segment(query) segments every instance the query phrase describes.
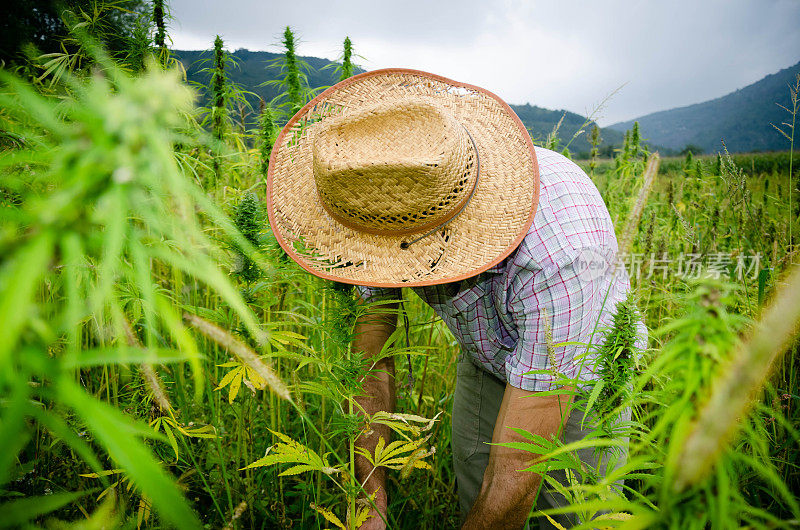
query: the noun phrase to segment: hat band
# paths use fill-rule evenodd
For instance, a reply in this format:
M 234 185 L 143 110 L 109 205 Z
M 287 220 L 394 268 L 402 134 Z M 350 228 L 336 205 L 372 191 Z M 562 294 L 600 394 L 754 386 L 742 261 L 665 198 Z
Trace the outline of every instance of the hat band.
M 470 140 L 475 156 L 475 178 L 470 192 L 447 214 L 443 217 L 427 223 L 412 228 L 391 230 L 381 229 L 372 229 L 355 223 L 332 210 L 321 197 L 317 189 L 317 193 L 320 199 L 319 203 L 331 217 L 346 227 L 366 234 L 388 236 L 396 236 L 413 234 L 426 230 L 429 231 L 410 242 L 400 245 L 405 249 L 409 245 L 431 235 L 441 228 L 445 227 L 463 211 L 474 195 L 480 175 L 480 159 L 476 143 L 468 129 L 462 124 Z

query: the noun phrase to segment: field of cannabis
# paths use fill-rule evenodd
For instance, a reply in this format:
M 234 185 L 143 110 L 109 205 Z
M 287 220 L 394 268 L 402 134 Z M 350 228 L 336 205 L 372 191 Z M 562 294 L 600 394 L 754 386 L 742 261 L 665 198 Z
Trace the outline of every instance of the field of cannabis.
M 39 58 L 38 67 L 0 71 L 0 528 L 359 528 L 370 508 L 354 472 L 358 435 L 386 424 L 395 434 L 365 458 L 388 469 L 389 528 L 451 528 L 459 526 L 450 451 L 450 418 L 458 345 L 434 312 L 408 290 L 398 329 L 384 351 L 398 366 L 398 413 L 363 417 L 355 398 L 375 363 L 350 349 L 355 319 L 367 309 L 348 288 L 306 274 L 282 253 L 268 227 L 263 202 L 270 151 L 281 124 L 323 87 L 309 87 L 289 27 L 283 37 L 281 98 L 251 109 L 242 90 L 227 81 L 228 55 L 219 36 L 209 57 L 210 87 L 189 87 L 166 45 L 163 1 L 156 0 L 153 15 L 124 52 L 107 52 L 91 13 L 78 14 L 66 51 Z M 800 339 L 800 272 L 796 242 L 800 233 L 800 195 L 793 145 L 799 78 L 783 128 L 787 152 L 719 155 L 663 158 L 646 150 L 635 126 L 614 159 L 578 161 L 597 183 L 617 228 L 621 262 L 631 275 L 634 297 L 620 307 L 598 358 L 602 379 L 577 393 L 574 407 L 594 411 L 601 418 L 592 435 L 576 446 L 530 436 L 531 472 L 565 468 L 573 486 L 562 491 L 586 528 L 780 528 L 800 526 Z M 615 457 L 624 438 L 630 440 L 628 461 L 607 476 L 582 464 L 575 451 L 588 447 Z M 638 351 L 633 342 L 638 318 L 650 329 L 648 350 Z M 353 75 L 352 46 L 345 40 L 340 79 Z M 565 148 L 553 134 L 535 143 L 560 151 Z M 198 107 L 196 90 L 208 90 L 208 106 Z M 631 407 L 631 421 L 617 421 L 621 411 Z

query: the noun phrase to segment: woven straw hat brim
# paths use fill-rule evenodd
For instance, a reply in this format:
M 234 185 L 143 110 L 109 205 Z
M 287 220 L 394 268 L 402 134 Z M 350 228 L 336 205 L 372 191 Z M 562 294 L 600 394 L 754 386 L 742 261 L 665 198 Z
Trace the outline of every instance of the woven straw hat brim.
M 383 69 L 360 74 L 330 87 L 302 108 L 283 128 L 273 147 L 267 177 L 267 206 L 270 224 L 276 239 L 289 256 L 307 271 L 319 277 L 344 283 L 380 287 L 422 286 L 457 281 L 479 274 L 500 262 L 518 247 L 533 222 L 539 198 L 539 173 L 534 147 L 525 127 L 510 107 L 497 96 L 486 90 L 422 71 L 406 69 Z M 314 180 L 311 136 L 315 125 L 329 117 L 381 101 L 404 100 L 408 98 L 427 99 L 447 109 L 472 135 L 480 156 L 480 176 L 474 194 L 463 210 L 445 227 L 404 249 L 400 245 L 409 239 L 408 235 L 376 235 L 350 228 L 337 221 L 322 206 Z

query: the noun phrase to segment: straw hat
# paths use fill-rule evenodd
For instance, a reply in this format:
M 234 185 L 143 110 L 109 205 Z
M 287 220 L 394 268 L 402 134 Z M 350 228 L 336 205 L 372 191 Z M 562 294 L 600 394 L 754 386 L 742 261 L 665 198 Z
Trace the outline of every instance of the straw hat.
M 519 245 L 532 223 L 539 196 L 539 173 L 533 145 L 525 127 L 507 104 L 489 91 L 425 72 L 403 69 L 385 69 L 360 74 L 332 86 L 301 109 L 283 128 L 272 151 L 267 180 L 267 202 L 270 225 L 278 241 L 289 256 L 312 275 L 349 284 L 390 287 L 430 285 L 455 281 L 479 274 L 502 260 Z

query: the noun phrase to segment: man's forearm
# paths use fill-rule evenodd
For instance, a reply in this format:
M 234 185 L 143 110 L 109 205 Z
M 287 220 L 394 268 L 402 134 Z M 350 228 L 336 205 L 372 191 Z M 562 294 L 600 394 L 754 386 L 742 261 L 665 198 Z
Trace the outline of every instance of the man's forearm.
M 386 341 L 395 329 L 396 315 L 392 313 L 364 316 L 356 325 L 356 336 L 352 345 L 353 351 L 362 353 L 365 357 L 376 359 L 374 366 L 363 382 L 364 395 L 355 399 L 359 409 L 367 416 L 380 411 L 394 412 L 395 407 L 395 372 L 394 359 L 390 357 L 379 360 L 379 355 Z M 376 504 L 384 510 L 386 505 L 385 486 L 385 468 L 376 469 L 363 457 L 357 456 L 355 460 L 356 476 L 368 494 L 372 494 L 377 491 Z M 373 454 L 378 441 L 382 436 L 388 443 L 391 430 L 384 425 L 373 425 L 370 431 L 357 438 L 356 446 L 365 449 Z
M 523 477 L 524 481 L 515 476 L 519 469 L 526 467 L 526 461 L 519 461 L 516 466 L 512 465 L 499 474 L 495 472 L 486 472 L 481 490 L 461 530 L 475 530 L 488 528 L 497 529 L 520 530 L 526 521 L 541 483 L 541 477 L 535 473 L 526 472 L 529 476 Z
M 492 528 L 517 530 L 522 527 L 535 500 L 542 478 L 535 473 L 519 471 L 529 466 L 535 455 L 526 451 L 493 445 L 491 451 L 480 492 L 466 519 L 463 529 L 473 529 Z M 562 428 L 569 415 L 568 410 L 571 400 L 571 389 L 565 389 L 565 393 L 558 395 L 539 396 L 507 385 L 493 434 L 493 443 L 527 441 L 508 427 L 520 428 L 548 439 L 559 436 Z
M 364 396 L 355 399 L 366 415 L 371 415 L 380 411 L 394 412 L 395 406 L 394 375 L 394 359 L 388 358 L 375 365 L 375 370 L 364 382 Z M 372 465 L 361 456 L 357 456 L 355 461 L 356 465 L 356 476 L 370 495 L 377 490 L 384 493 L 385 473 L 385 468 L 373 469 Z M 378 441 L 382 436 L 388 444 L 391 432 L 386 425 L 372 425 L 371 430 L 358 438 L 356 445 L 365 449 L 373 454 Z

